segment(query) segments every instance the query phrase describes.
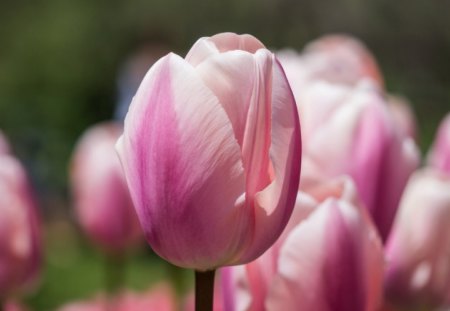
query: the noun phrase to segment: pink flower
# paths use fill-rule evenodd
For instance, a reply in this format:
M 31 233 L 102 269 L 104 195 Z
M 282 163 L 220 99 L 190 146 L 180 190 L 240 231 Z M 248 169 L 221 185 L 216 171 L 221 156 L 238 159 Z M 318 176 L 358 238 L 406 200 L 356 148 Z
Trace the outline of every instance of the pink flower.
M 115 144 L 122 131 L 122 127 L 114 123 L 102 123 L 89 129 L 84 133 L 75 149 L 71 167 L 71 177 L 72 187 L 78 219 L 83 229 L 88 236 L 99 245 L 106 250 L 117 253 L 136 243 L 141 238 L 142 233 L 129 193 L 121 167 L 119 159 L 115 151 Z
M 428 161 L 429 165 L 445 173 L 450 174 L 450 112 L 444 119 L 441 124 L 438 131 L 435 141 L 431 149 L 430 153 L 428 157 Z
M 388 267 L 386 274 L 386 287 L 388 296 L 392 301 L 407 306 L 427 305 L 428 307 L 439 306 L 447 299 L 450 287 L 450 177 L 440 172 L 429 169 L 424 169 L 415 173 L 411 178 L 405 190 L 392 232 L 389 238 L 386 248 Z
M 4 302 L 3 309 L 1 310 L 8 311 L 26 311 L 29 309 L 27 308 L 21 304 L 15 301 L 11 300 Z
M 345 202 L 332 199 L 324 202 L 305 222 L 301 224 L 292 232 L 282 248 L 279 260 L 279 270 L 277 276 L 272 285 L 272 290 L 266 305 L 268 310 L 327 310 L 331 311 L 364 310 L 377 310 L 380 304 L 382 296 L 382 277 L 384 258 L 381 244 L 375 229 L 363 210 Z
M 208 38 L 202 38 L 197 41 L 184 59 L 174 54 L 169 54 L 157 62 L 146 75 L 131 105 L 125 121 L 125 131 L 117 145 L 135 208 L 149 243 L 160 256 L 179 266 L 204 270 L 251 261 L 263 253 L 279 236 L 291 215 L 298 187 L 301 153 L 300 130 L 295 102 L 282 68 L 274 55 L 252 36 L 224 33 Z
M 175 295 L 168 285 L 164 284 L 159 284 L 148 291 L 143 293 L 134 293 L 129 291 L 123 293 L 119 296 L 115 305 L 118 311 L 146 311 L 150 310 L 167 311 L 176 311 L 176 304 Z
M 413 110 L 410 104 L 406 98 L 399 96 L 389 95 L 387 101 L 388 99 L 388 108 L 391 115 L 398 128 L 404 136 L 409 137 L 413 139 L 417 139 L 417 121 L 414 114 Z
M 383 251 L 376 231 L 365 211 L 357 204 L 358 199 L 350 179 L 344 178 L 320 186 L 314 190 L 315 199 L 323 202 L 313 209 L 314 199 L 304 194 L 298 200 L 297 211 L 303 211 L 304 218 L 299 217 L 274 245 L 258 259 L 243 266 L 231 267 L 223 269 L 222 282 L 225 303 L 232 305 L 226 310 L 313 310 L 317 311 L 328 310 L 376 310 L 381 300 L 382 287 Z
M 36 278 L 40 267 L 41 259 L 41 247 L 39 223 L 34 199 L 31 192 L 25 172 L 19 162 L 11 156 L 7 155 L 0 155 L 0 299 L 12 294 L 31 285 Z
M 368 49 L 358 40 L 349 36 L 343 35 L 327 35 L 312 42 L 305 47 L 304 51 L 300 54 L 290 50 L 279 51 L 277 54 L 286 70 L 286 74 L 290 82 L 302 86 L 294 89 L 294 95 L 300 94 L 301 90 L 307 83 L 319 80 L 351 86 L 358 84 L 363 79 L 371 80 L 377 87 L 382 88 L 384 83 L 381 73 L 375 60 Z
M 99 296 L 95 298 L 95 299 L 83 301 L 76 301 L 68 303 L 61 307 L 56 310 L 58 311 L 116 311 L 114 307 L 112 305 L 109 309 L 109 305 L 110 306 L 104 296 Z
M 342 85 L 334 85 L 322 82 L 317 82 L 310 85 L 297 100 L 302 123 L 304 148 L 304 159 L 303 172 L 300 189 L 306 191 L 313 185 L 324 180 L 342 175 L 349 175 L 354 180 L 362 201 L 369 211 L 380 233 L 383 240 L 387 237 L 404 187 L 410 175 L 419 163 L 419 153 L 413 140 L 397 128 L 387 109 L 387 105 L 377 88 L 365 83 L 350 88 Z
M 125 291 L 114 297 L 107 298 L 101 294 L 92 299 L 83 301 L 77 301 L 71 302 L 59 308 L 58 311 L 154 311 L 176 311 L 176 302 L 174 294 L 170 287 L 165 284 L 159 284 L 144 293 L 137 293 L 130 291 Z

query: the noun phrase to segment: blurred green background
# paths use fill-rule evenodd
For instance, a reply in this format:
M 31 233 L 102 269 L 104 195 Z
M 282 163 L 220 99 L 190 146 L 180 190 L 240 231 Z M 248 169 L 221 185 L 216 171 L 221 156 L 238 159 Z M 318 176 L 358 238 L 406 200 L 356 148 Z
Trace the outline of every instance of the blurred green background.
M 348 33 L 361 39 L 375 55 L 385 76 L 388 92 L 405 95 L 413 104 L 419 123 L 419 137 L 422 151 L 429 146 L 438 122 L 450 108 L 450 1 L 390 0 L 367 1 L 347 0 L 209 0 L 127 0 L 86 0 L 4 1 L 0 1 L 0 127 L 10 139 L 15 152 L 25 164 L 33 179 L 47 224 L 47 263 L 39 290 L 27 300 L 37 310 L 48 310 L 70 299 L 87 297 L 102 286 L 102 257 L 77 235 L 72 223 L 66 223 L 71 214 L 67 177 L 68 162 L 76 140 L 87 126 L 111 118 L 118 100 L 117 75 L 125 59 L 145 43 L 159 43 L 182 55 L 198 38 L 225 31 L 253 34 L 268 46 L 276 49 L 291 47 L 301 50 L 306 43 L 326 33 Z M 134 288 L 144 288 L 149 283 L 166 276 L 163 263 L 148 251 L 143 250 L 135 255 L 128 270 L 127 282 Z

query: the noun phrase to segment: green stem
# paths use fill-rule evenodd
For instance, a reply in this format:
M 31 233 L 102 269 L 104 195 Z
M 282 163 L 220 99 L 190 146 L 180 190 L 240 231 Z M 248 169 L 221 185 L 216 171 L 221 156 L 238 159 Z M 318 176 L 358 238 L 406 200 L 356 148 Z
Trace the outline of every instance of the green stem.
M 112 295 L 116 293 L 119 289 L 123 287 L 125 280 L 125 273 L 126 263 L 125 256 L 121 255 L 112 255 L 110 254 L 105 257 L 105 287 L 108 293 Z
M 195 311 L 212 311 L 213 309 L 214 284 L 215 270 L 208 271 L 195 271 Z

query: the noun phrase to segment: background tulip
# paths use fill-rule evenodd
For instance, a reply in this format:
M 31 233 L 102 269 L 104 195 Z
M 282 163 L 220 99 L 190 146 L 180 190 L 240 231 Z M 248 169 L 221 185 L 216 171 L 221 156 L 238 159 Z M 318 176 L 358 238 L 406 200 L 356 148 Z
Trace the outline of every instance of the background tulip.
M 386 274 L 386 288 L 388 297 L 393 301 L 403 306 L 420 308 L 425 306 L 434 307 L 441 305 L 448 297 L 450 286 L 450 177 L 437 171 L 429 169 L 423 169 L 412 176 L 405 190 L 397 217 L 386 248 L 388 267 Z
M 117 145 L 133 201 L 148 241 L 154 250 L 165 259 L 179 266 L 203 270 L 251 261 L 264 252 L 278 237 L 290 217 L 297 193 L 301 154 L 300 131 L 295 102 L 283 71 L 276 58 L 253 36 L 224 33 L 197 41 L 184 59 L 174 54 L 169 54 L 157 62 L 148 72 L 137 92 L 126 118 L 124 133 Z
M 30 189 L 26 175 L 20 163 L 14 157 L 7 155 L 0 155 L 0 300 L 4 299 L 8 296 L 31 285 L 36 278 L 39 270 L 41 259 L 40 230 L 35 202 Z
M 177 310 L 176 305 L 175 295 L 168 285 L 164 284 L 160 284 L 143 293 L 136 293 L 129 291 L 123 293 L 117 298 L 117 302 L 115 304 L 117 311 L 146 311 L 150 310 L 167 311 L 173 311 Z
M 375 229 L 371 223 L 364 210 L 345 202 L 334 199 L 330 199 L 322 203 L 310 217 L 293 230 L 284 244 L 280 254 L 278 274 L 272 285 L 266 305 L 267 310 L 336 310 L 376 310 L 380 305 L 382 294 L 382 275 L 384 264 L 383 250 Z
M 262 310 L 319 310 L 319 301 L 337 294 L 337 289 L 330 289 L 330 292 L 321 292 L 322 296 L 315 297 L 316 301 L 307 306 L 301 303 L 297 309 L 297 300 L 292 297 L 279 298 L 279 285 L 286 293 L 282 295 L 319 295 L 319 286 L 326 287 L 327 278 L 333 275 L 324 275 L 322 270 L 327 268 L 321 265 L 325 261 L 332 266 L 332 273 L 338 274 L 340 269 L 348 264 L 360 265 L 361 271 L 356 269 L 352 273 L 357 275 L 359 281 L 364 281 L 368 276 L 367 283 L 361 282 L 357 287 L 364 290 L 352 297 L 353 288 L 349 293 L 343 293 L 349 300 L 374 299 L 367 303 L 372 306 L 370 310 L 374 310 L 375 302 L 380 299 L 381 287 L 381 277 L 375 278 L 376 273 L 380 273 L 382 266 L 382 254 L 376 232 L 366 213 L 355 206 L 359 206 L 356 190 L 350 178 L 343 177 L 338 179 L 317 185 L 309 194 L 299 193 L 293 215 L 286 229 L 274 245 L 260 257 L 254 261 L 245 265 L 221 269 L 222 285 L 224 304 L 226 310 L 249 310 L 253 311 Z M 370 243 L 358 241 L 364 246 L 364 255 L 352 253 L 353 258 L 344 257 L 344 253 L 334 257 L 332 252 L 328 252 L 333 244 L 331 238 L 336 232 L 326 234 L 330 241 L 322 241 L 321 236 L 328 232 L 332 222 L 323 226 L 310 219 L 318 213 L 317 209 L 324 209 L 327 217 L 331 217 L 327 202 L 335 200 L 340 207 L 341 203 L 351 206 L 351 210 L 357 210 L 356 214 L 360 217 L 359 231 L 349 230 L 343 234 L 342 239 L 355 239 L 371 232 Z M 290 277 L 292 282 L 298 284 L 304 283 L 305 287 L 301 290 L 296 287 L 285 289 L 280 275 L 287 267 L 291 267 Z M 310 229 L 302 231 L 303 236 L 297 238 L 304 242 L 289 242 L 297 229 L 312 221 L 315 225 L 306 225 Z M 307 258 L 312 251 L 313 246 L 323 249 L 321 255 L 313 258 L 309 264 L 299 257 Z M 286 247 L 292 253 L 294 249 L 297 257 L 289 262 L 283 258 Z M 347 280 L 351 280 L 350 274 L 335 277 L 342 280 L 342 288 L 345 292 Z M 292 273 L 296 269 L 310 270 L 307 277 Z M 363 293 L 365 289 L 374 290 L 368 294 Z M 285 299 L 286 304 L 282 306 L 277 304 Z M 342 306 L 343 310 L 367 310 L 365 309 L 346 309 Z M 319 266 L 310 269 L 313 262 Z M 368 264 L 370 260 L 374 261 L 374 265 Z M 356 247 L 362 247 L 359 243 Z M 338 308 L 339 304 L 334 305 Z M 369 283 L 369 287 L 365 287 Z
M 450 113 L 443 119 L 436 136 L 435 141 L 432 147 L 429 155 L 428 160 L 429 165 L 450 175 Z
M 380 70 L 374 58 L 365 46 L 355 38 L 344 35 L 327 35 L 316 40 L 308 44 L 300 54 L 292 50 L 283 50 L 278 52 L 277 55 L 286 71 L 286 75 L 291 83 L 300 86 L 293 90 L 296 97 L 301 94 L 302 90 L 308 83 L 319 80 L 351 86 L 357 85 L 362 80 L 366 79 L 372 81 L 377 87 L 382 88 L 384 83 Z
M 141 231 L 124 178 L 118 157 L 115 151 L 115 143 L 122 131 L 122 127 L 114 123 L 102 123 L 87 130 L 80 139 L 75 150 L 71 167 L 71 179 L 72 189 L 78 221 L 89 238 L 108 252 L 119 254 L 137 242 L 142 235 Z
M 416 140 L 417 138 L 417 121 L 415 116 L 411 105 L 406 98 L 401 96 L 391 95 L 387 97 L 389 111 L 392 116 L 395 123 L 404 136 L 412 138 Z
M 84 301 L 79 301 L 71 302 L 59 308 L 58 311 L 176 311 L 175 295 L 166 284 L 158 284 L 146 292 L 138 293 L 127 290 L 122 292 L 108 300 L 102 294 L 92 299 Z
M 344 174 L 351 176 L 354 180 L 362 201 L 369 211 L 384 241 L 387 237 L 404 187 L 408 178 L 419 162 L 419 153 L 413 140 L 409 137 L 404 135 L 396 126 L 388 112 L 387 105 L 378 89 L 371 84 L 361 83 L 355 87 L 349 87 L 317 81 L 310 85 L 297 100 L 302 123 L 304 148 L 304 164 L 300 190 L 306 191 L 315 184 L 324 180 Z
M 3 305 L 3 309 L 1 310 L 8 311 L 27 311 L 29 310 L 22 305 L 14 301 L 8 301 Z
M 79 301 L 71 302 L 57 309 L 59 310 L 56 311 L 115 311 L 114 309 L 112 310 L 108 310 L 108 304 L 106 300 L 102 297 L 98 297 L 90 301 Z

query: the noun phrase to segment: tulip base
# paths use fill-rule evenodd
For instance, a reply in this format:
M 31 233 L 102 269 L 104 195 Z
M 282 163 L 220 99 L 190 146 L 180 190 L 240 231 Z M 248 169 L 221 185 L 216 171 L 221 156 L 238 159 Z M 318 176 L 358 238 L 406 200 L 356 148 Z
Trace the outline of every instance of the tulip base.
M 195 271 L 195 311 L 213 311 L 214 291 L 214 286 L 215 270 L 208 271 Z

